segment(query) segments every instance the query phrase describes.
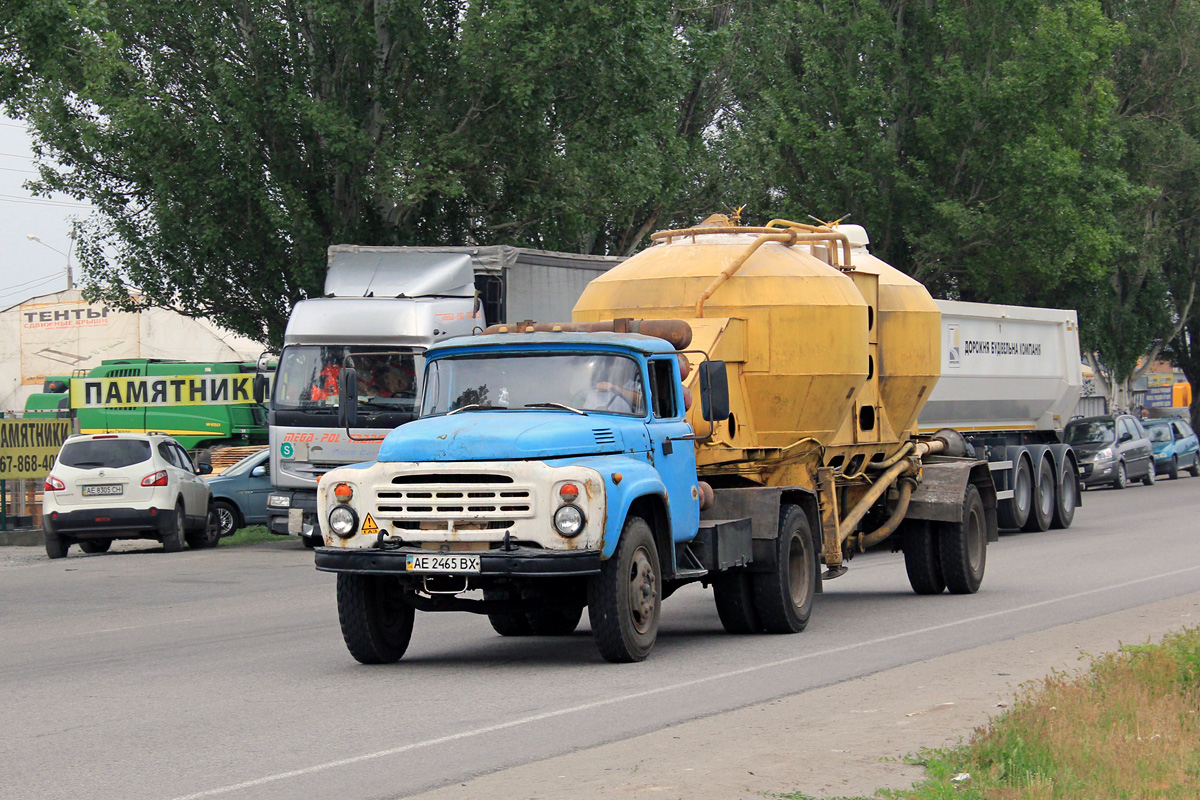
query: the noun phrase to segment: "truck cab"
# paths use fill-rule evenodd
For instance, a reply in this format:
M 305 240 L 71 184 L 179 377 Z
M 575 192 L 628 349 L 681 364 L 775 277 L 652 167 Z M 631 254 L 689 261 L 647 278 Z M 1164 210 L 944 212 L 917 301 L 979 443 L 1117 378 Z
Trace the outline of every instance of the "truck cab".
M 316 568 L 339 574 L 340 593 L 361 575 L 387 575 L 399 580 L 407 609 L 468 611 L 463 593 L 482 588 L 486 612 L 499 632 L 519 632 L 527 624 L 543 630 L 574 628 L 585 606 L 594 607 L 587 579 L 627 556 L 632 593 L 647 605 L 631 613 L 615 647 L 632 655 L 652 643 L 664 581 L 686 570 L 678 551 L 698 533 L 700 506 L 693 431 L 687 421 L 678 352 L 664 339 L 636 334 L 559 332 L 484 335 L 437 344 L 427 350 L 420 418 L 387 434 L 376 461 L 331 471 L 321 480 L 318 499 L 325 546 L 317 550 Z M 351 633 L 346 641 L 359 659 L 375 646 Z

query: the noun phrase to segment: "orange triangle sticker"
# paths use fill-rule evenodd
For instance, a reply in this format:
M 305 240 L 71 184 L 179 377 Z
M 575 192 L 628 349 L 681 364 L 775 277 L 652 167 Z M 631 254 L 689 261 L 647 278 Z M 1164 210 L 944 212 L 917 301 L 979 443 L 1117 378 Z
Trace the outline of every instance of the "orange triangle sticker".
M 379 530 L 377 523 L 373 519 L 369 512 L 366 516 L 362 526 L 362 534 L 364 535 L 371 536 L 377 534 Z

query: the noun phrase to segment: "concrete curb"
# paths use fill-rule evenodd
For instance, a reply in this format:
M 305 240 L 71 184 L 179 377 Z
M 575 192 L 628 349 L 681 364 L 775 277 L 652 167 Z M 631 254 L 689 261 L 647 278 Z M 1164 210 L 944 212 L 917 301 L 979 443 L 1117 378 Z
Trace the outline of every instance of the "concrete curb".
M 18 530 L 0 531 L 0 546 L 40 546 L 44 545 L 44 538 L 42 529 L 16 529 Z

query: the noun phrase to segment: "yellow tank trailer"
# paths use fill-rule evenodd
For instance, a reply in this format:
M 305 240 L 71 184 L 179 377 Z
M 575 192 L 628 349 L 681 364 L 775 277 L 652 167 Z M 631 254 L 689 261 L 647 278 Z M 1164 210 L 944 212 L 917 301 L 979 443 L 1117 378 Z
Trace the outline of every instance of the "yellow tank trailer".
M 932 470 L 945 479 L 912 494 L 929 471 L 929 456 L 950 447 L 961 456 L 962 441 L 949 430 L 926 442 L 915 441 L 917 417 L 940 375 L 940 312 L 924 286 L 869 253 L 867 232 L 860 226 L 815 226 L 775 219 L 763 228 L 741 226 L 724 215 L 714 215 L 692 229 L 656 232 L 653 246 L 592 281 L 574 306 L 573 320 L 584 323 L 625 318 L 686 320 L 694 333 L 687 356 L 692 367 L 705 358 L 726 362 L 732 414 L 697 446 L 698 472 L 717 490 L 714 514 L 735 516 L 753 511 L 753 494 L 727 491 L 755 485 L 811 493 L 818 501 L 807 505 L 813 530 L 820 531 L 827 578 L 841 575 L 843 558 L 886 537 L 902 524 L 910 510 L 939 522 L 959 523 L 967 485 L 975 485 L 980 496 L 978 520 L 986 537 L 995 540 L 995 493 L 985 463 L 944 460 Z M 909 515 L 902 541 L 912 573 L 938 573 L 937 527 Z M 969 545 L 970 575 L 955 581 L 952 590 L 975 591 L 982 576 L 985 544 L 976 530 Z M 944 575 L 917 575 L 913 586 L 919 591 L 942 591 Z M 710 429 L 695 406 L 688 420 L 699 433 Z M 685 384 L 698 397 L 697 371 L 693 368 Z M 880 523 L 872 532 L 856 531 L 864 519 Z M 920 553 L 904 542 L 919 540 Z M 949 508 L 946 494 L 959 498 Z

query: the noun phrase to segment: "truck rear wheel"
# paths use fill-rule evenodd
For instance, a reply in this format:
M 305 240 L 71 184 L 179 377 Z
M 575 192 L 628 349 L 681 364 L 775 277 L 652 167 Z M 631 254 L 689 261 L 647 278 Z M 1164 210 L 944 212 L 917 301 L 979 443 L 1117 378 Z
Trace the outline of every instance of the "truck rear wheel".
M 661 574 L 657 550 L 650 526 L 641 518 L 631 516 L 626 522 L 615 553 L 602 564 L 600 573 L 591 577 L 588 584 L 588 611 L 594 639 L 603 658 L 611 662 L 622 663 L 642 661 L 648 656 L 656 640 L 661 606 Z
M 982 581 L 986 562 L 987 526 L 983 504 L 975 485 L 967 484 L 962 507 L 962 520 L 957 523 L 941 523 L 938 547 L 943 576 L 951 593 L 958 594 L 969 594 L 977 591 Z
M 1028 532 L 1040 532 L 1048 530 L 1054 513 L 1056 497 L 1056 488 L 1058 483 L 1051 459 L 1044 457 L 1039 462 L 1033 487 L 1032 501 L 1026 521 L 1021 530 Z
M 554 606 L 527 612 L 526 618 L 529 629 L 534 635 L 545 636 L 562 636 L 571 634 L 575 631 L 582 616 L 583 609 L 579 606 Z
M 938 545 L 938 537 L 927 520 L 913 520 L 905 523 L 906 529 L 902 547 L 904 555 L 906 571 L 913 591 L 919 595 L 936 595 L 945 591 L 946 583 L 942 570 Z
M 1074 461 L 1070 458 L 1064 458 L 1059 473 L 1059 485 L 1056 493 L 1054 514 L 1051 523 L 1051 528 L 1058 529 L 1065 529 L 1071 526 L 1075 511 L 1078 505 L 1079 491 L 1078 469 Z
M 752 574 L 755 606 L 764 630 L 770 633 L 795 633 L 804 630 L 811 616 L 817 576 L 815 552 L 808 519 L 802 508 L 794 505 L 785 505 L 781 507 L 779 532 L 776 542 L 776 568 L 773 572 Z
M 1027 520 L 1033 500 L 1033 479 L 1032 466 L 1026 452 L 1022 450 L 1014 463 L 1010 487 L 1013 492 L 1012 498 L 999 501 L 997 509 L 1000 528 L 1022 528 Z
M 712 582 L 715 602 L 719 618 L 725 630 L 732 634 L 748 634 L 762 631 L 762 624 L 755 606 L 754 597 L 754 589 L 750 574 L 745 572 L 734 572 L 720 575 L 714 578 Z
M 337 597 L 339 621 L 345 643 L 352 656 L 362 664 L 378 664 L 395 662 L 403 656 L 410 642 L 414 618 L 414 608 L 404 600 L 401 585 L 395 579 L 385 576 L 339 573 L 337 577 Z

